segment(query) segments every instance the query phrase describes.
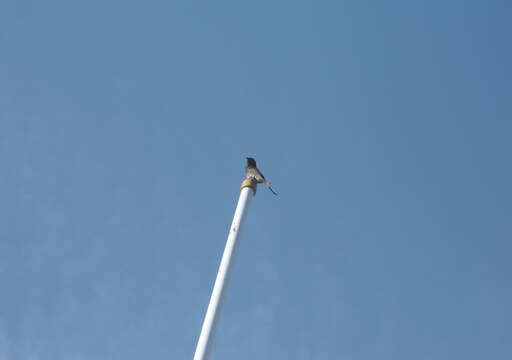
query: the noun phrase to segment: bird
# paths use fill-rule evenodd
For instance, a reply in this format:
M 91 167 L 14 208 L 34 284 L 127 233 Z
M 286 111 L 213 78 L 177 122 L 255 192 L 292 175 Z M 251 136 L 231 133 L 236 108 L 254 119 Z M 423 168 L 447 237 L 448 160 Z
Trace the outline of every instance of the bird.
M 256 180 L 257 183 L 264 183 L 267 187 L 273 194 L 277 196 L 277 194 L 271 187 L 271 183 L 266 180 L 264 176 L 259 170 L 256 165 L 256 162 L 254 158 L 248 157 L 247 158 L 247 165 L 245 169 L 246 174 L 246 178 L 248 179 L 252 178 L 252 179 Z

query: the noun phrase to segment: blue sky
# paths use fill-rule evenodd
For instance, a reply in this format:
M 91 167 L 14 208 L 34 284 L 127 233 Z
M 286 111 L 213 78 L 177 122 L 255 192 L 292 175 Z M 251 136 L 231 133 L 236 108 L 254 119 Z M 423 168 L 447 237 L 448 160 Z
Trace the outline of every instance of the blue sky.
M 6 0 L 0 6 L 0 359 L 188 359 L 192 357 L 239 193 L 245 157 L 253 156 L 280 196 L 276 197 L 261 187 L 252 204 L 211 359 L 509 359 L 511 355 L 512 291 L 510 284 L 512 247 L 511 86 L 510 6 L 507 2 L 449 1 L 344 1 L 218 2 L 50 1 Z

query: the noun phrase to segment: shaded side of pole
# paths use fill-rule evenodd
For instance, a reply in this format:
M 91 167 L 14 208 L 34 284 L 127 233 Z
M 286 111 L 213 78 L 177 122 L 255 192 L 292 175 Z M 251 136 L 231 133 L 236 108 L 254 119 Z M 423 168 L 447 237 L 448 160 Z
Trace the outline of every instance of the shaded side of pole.
M 241 192 L 227 240 L 212 293 L 199 338 L 194 356 L 194 360 L 205 360 L 209 359 L 213 342 L 220 318 L 236 256 L 251 201 L 255 194 L 256 184 L 246 180 L 242 185 Z

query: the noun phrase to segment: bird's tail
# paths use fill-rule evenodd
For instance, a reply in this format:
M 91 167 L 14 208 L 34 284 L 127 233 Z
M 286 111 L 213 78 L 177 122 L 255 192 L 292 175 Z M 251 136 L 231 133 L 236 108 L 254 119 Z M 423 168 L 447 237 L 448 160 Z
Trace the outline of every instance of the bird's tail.
M 275 195 L 277 196 L 277 193 L 271 188 L 271 184 L 273 183 L 267 181 L 266 183 L 265 181 L 265 184 L 270 191 Z

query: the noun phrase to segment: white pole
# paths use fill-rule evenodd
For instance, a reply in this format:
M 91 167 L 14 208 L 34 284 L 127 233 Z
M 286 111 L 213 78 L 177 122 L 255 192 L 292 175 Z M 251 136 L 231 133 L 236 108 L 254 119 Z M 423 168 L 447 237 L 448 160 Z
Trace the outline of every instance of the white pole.
M 250 180 L 246 180 L 242 185 L 241 192 L 227 240 L 210 300 L 201 331 L 194 356 L 194 360 L 206 360 L 210 358 L 210 354 L 213 342 L 220 318 L 237 252 L 251 201 L 255 194 L 256 184 Z

